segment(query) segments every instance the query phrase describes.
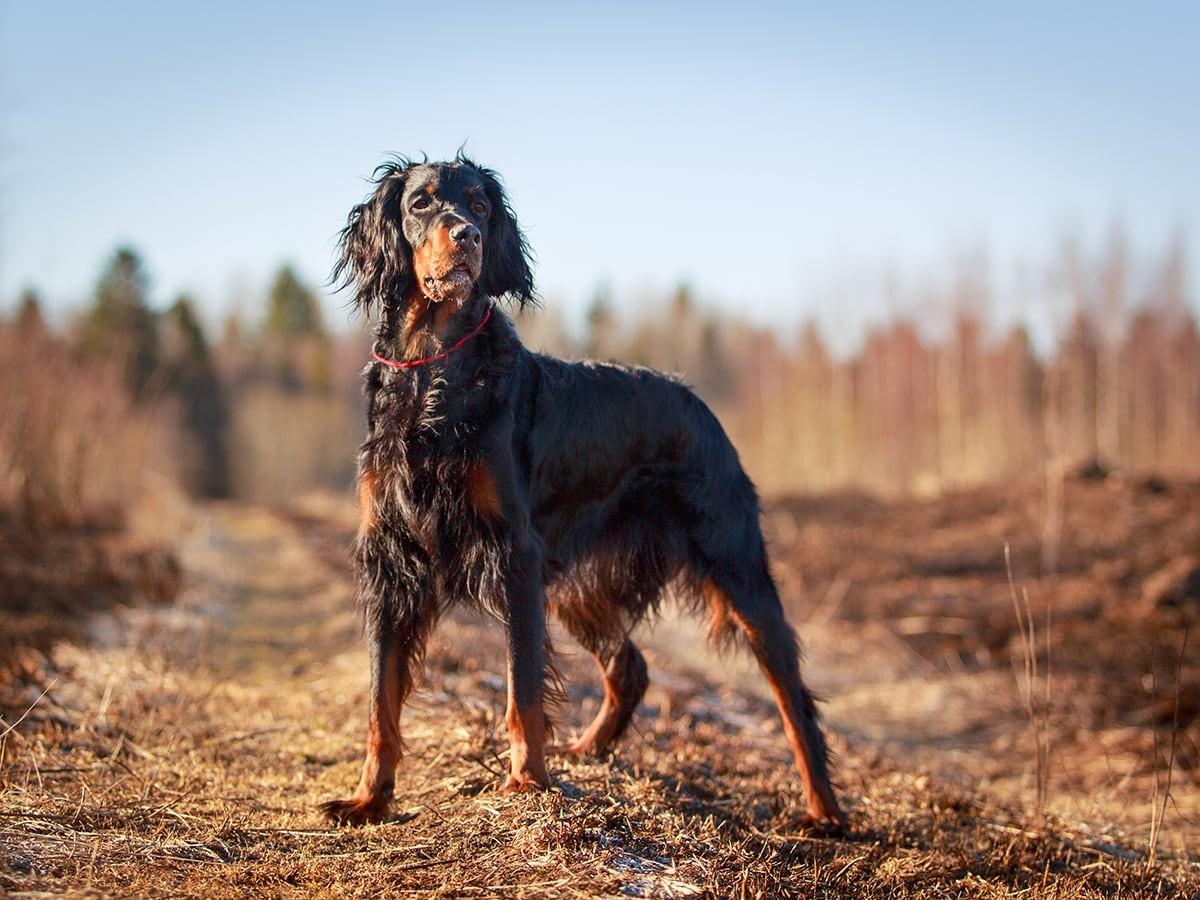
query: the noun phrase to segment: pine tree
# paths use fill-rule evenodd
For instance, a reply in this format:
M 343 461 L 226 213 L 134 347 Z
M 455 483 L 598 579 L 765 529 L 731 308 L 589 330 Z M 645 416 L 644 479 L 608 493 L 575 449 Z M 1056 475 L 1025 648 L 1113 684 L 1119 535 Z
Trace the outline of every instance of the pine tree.
M 585 353 L 588 357 L 600 359 L 612 359 L 616 351 L 616 332 L 617 326 L 616 317 L 611 298 L 611 292 L 607 286 L 600 286 L 586 313 L 587 325 L 587 333 L 585 341 Z
M 290 265 L 283 265 L 276 275 L 268 296 L 267 310 L 262 329 L 264 348 L 271 371 L 284 385 L 294 389 L 306 387 L 326 391 L 331 383 L 331 345 L 322 320 L 319 301 L 315 292 L 301 281 Z
M 185 480 L 194 492 L 203 496 L 226 496 L 229 488 L 228 459 L 226 451 L 228 408 L 208 343 L 189 297 L 181 294 L 163 316 L 162 363 L 167 389 L 178 396 L 182 410 L 184 427 L 190 439 L 189 446 L 194 450 L 185 466 Z
M 93 355 L 120 359 L 124 365 L 126 380 L 135 399 L 143 396 L 157 365 L 157 338 L 156 319 L 147 302 L 148 282 L 141 260 L 133 249 L 124 246 L 116 251 L 103 272 L 95 289 L 93 303 L 84 318 L 81 336 L 84 350 Z
M 301 282 L 290 265 L 283 265 L 277 273 L 268 296 L 268 306 L 263 328 L 265 336 L 291 338 L 324 334 L 318 300 L 314 292 Z
M 18 301 L 17 308 L 13 321 L 13 325 L 17 333 L 23 338 L 31 338 L 43 335 L 45 331 L 45 324 L 41 309 L 41 301 L 35 289 L 27 287 L 22 293 Z
M 211 355 L 207 341 L 202 328 L 194 312 L 192 299 L 187 294 L 180 294 L 164 316 L 164 322 L 170 330 L 172 344 L 163 350 L 164 356 L 169 356 L 176 367 L 183 366 L 189 373 L 202 370 L 211 366 Z

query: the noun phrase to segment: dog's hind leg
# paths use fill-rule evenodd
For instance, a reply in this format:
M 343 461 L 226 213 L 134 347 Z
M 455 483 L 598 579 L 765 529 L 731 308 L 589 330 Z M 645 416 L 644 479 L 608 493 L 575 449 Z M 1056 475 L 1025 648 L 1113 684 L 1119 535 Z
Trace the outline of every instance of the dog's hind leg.
M 726 578 L 719 574 L 701 585 L 714 624 L 730 622 L 736 625 L 748 642 L 772 690 L 782 717 L 785 731 L 805 787 L 808 819 L 813 823 L 828 822 L 840 827 L 847 822 L 836 800 L 830 779 L 827 750 L 813 699 L 800 675 L 798 640 L 786 617 L 764 561 L 750 573 L 743 562 L 738 577 Z
M 567 748 L 568 752 L 578 755 L 597 755 L 602 753 L 624 733 L 649 683 L 647 667 L 642 654 L 630 640 L 625 639 L 616 651 L 605 655 L 593 650 L 593 655 L 601 672 L 604 689 L 604 697 L 598 713 L 580 737 Z
M 556 595 L 553 607 L 555 616 L 566 629 L 592 656 L 600 671 L 604 694 L 599 711 L 580 737 L 565 748 L 568 753 L 583 756 L 601 754 L 623 734 L 644 694 L 649 682 L 647 666 L 641 653 L 628 637 L 617 606 L 600 604 L 576 591 L 565 591 Z

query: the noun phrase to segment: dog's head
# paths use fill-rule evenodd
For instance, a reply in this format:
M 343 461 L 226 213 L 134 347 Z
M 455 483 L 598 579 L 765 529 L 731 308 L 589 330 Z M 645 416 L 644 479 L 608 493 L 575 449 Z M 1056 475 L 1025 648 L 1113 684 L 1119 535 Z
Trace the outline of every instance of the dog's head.
M 353 287 L 356 307 L 366 315 L 377 302 L 384 308 L 406 303 L 418 292 L 431 303 L 451 302 L 461 305 L 476 292 L 493 297 L 507 296 L 522 305 L 535 301 L 528 247 L 508 203 L 500 180 L 494 172 L 459 155 L 454 162 L 434 163 L 398 160 L 379 167 L 375 172 L 373 193 L 362 203 L 354 207 L 341 234 L 339 256 L 331 279 L 341 287 Z

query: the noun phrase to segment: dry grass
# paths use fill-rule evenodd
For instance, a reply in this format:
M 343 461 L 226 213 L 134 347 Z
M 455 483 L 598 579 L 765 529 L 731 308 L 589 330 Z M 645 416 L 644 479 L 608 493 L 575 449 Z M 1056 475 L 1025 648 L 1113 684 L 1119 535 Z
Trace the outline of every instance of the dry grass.
M 346 485 L 352 480 L 356 446 L 362 432 L 359 389 L 329 394 L 289 390 L 264 382 L 247 386 L 236 391 L 229 437 L 232 495 L 253 502 L 284 503 L 314 485 Z
M 15 327 L 0 327 L 0 511 L 32 525 L 58 527 L 116 521 L 148 484 L 155 489 L 173 480 L 175 466 L 169 446 L 173 412 L 165 402 L 148 402 L 140 407 L 133 405 L 124 386 L 121 367 L 107 360 L 89 360 L 83 365 L 79 349 L 40 329 L 25 333 Z
M 1012 568 L 1011 547 L 1006 543 L 1004 549 L 1005 567 L 1012 605 L 1020 636 L 1021 658 L 1024 678 L 1018 677 L 1018 685 L 1026 712 L 1035 749 L 1036 779 L 1035 811 L 1039 816 L 1044 813 L 1049 787 L 1049 772 L 1051 749 L 1050 712 L 1052 697 L 1052 608 L 1047 604 L 1045 612 L 1045 672 L 1040 674 L 1042 691 L 1039 691 L 1039 663 L 1037 627 L 1026 587 L 1021 589 L 1021 601 L 1018 601 L 1017 590 Z M 1151 854 L 1155 845 L 1151 839 Z
M 891 757 L 935 754 L 939 769 L 965 780 L 985 780 L 997 794 L 1037 806 L 1038 755 L 1024 690 L 1025 651 L 1006 573 L 1003 545 L 1011 543 L 1015 583 L 1028 591 L 1039 621 L 1043 604 L 1054 607 L 1051 630 L 1038 623 L 1035 653 L 1040 674 L 1053 662 L 1053 696 L 1047 705 L 1040 677 L 1035 713 L 1053 749 L 1040 780 L 1051 780 L 1046 809 L 1066 818 L 1113 822 L 1148 839 L 1153 782 L 1168 769 L 1171 733 L 1177 734 L 1172 796 L 1163 837 L 1176 852 L 1194 846 L 1200 835 L 1200 694 L 1194 674 L 1200 659 L 1194 640 L 1177 667 L 1183 633 L 1200 615 L 1200 595 L 1179 575 L 1170 590 L 1147 590 L 1185 563 L 1200 541 L 1200 483 L 1071 477 L 1066 480 L 1058 564 L 1053 572 L 1041 570 L 1039 533 L 1044 497 L 1039 484 L 1019 483 L 927 500 L 882 504 L 865 497 L 797 499 L 776 504 L 769 518 L 776 535 L 776 559 L 785 584 L 802 584 L 815 604 L 832 594 L 827 630 L 837 637 L 831 656 L 814 658 L 813 671 L 833 676 L 829 716 L 869 737 Z M 1151 667 L 1158 671 L 1157 695 L 1151 692 Z M 1014 666 L 1023 690 L 1013 691 Z M 1174 697 L 1179 688 L 1177 731 Z M 792 611 L 803 622 L 803 605 Z
M 230 507 L 215 509 L 189 538 L 184 555 L 190 582 L 175 607 L 124 611 L 91 649 L 60 647 L 55 659 L 61 679 L 0 750 L 0 890 L 175 895 L 423 893 L 448 895 L 625 896 L 1097 896 L 1195 893 L 1200 887 L 1195 864 L 1170 854 L 1152 868 L 1145 861 L 1145 837 L 1049 817 L 1036 823 L 1019 803 L 997 801 L 986 792 L 938 782 L 918 757 L 887 763 L 862 738 L 835 736 L 841 782 L 854 826 L 844 838 L 799 830 L 804 809 L 774 712 L 764 699 L 690 667 L 662 649 L 648 651 L 654 680 L 633 732 L 612 759 L 586 763 L 550 760 L 557 789 L 537 796 L 500 797 L 493 790 L 504 762 L 502 643 L 497 627 L 466 617 L 445 624 L 430 651 L 428 683 L 404 722 L 411 751 L 398 776 L 396 817 L 387 824 L 355 831 L 331 831 L 316 817 L 315 805 L 350 788 L 358 772 L 366 667 L 341 560 L 346 532 L 325 518 L 284 519 L 258 510 Z M 596 709 L 599 696 L 588 661 L 567 659 L 572 694 L 567 731 Z
M 168 601 L 178 589 L 179 573 L 171 549 L 183 500 L 175 481 L 170 443 L 172 414 L 168 404 L 148 400 L 140 406 L 132 403 L 116 361 L 85 357 L 79 348 L 32 322 L 0 325 L 0 711 L 10 710 L 17 692 L 35 682 L 45 660 L 40 656 L 56 639 L 85 640 L 89 614 L 137 596 L 151 601 Z

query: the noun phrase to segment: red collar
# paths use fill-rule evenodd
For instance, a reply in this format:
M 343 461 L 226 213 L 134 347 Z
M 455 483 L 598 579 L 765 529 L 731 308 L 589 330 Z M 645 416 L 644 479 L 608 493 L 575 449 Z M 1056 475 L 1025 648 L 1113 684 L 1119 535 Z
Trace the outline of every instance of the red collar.
M 384 357 L 374 350 L 372 352 L 372 358 L 380 364 L 397 369 L 404 369 L 417 367 L 446 358 L 453 352 L 459 349 L 482 330 L 489 320 L 492 313 L 492 308 L 489 304 L 480 322 L 469 332 L 447 349 L 437 354 L 427 357 L 414 360 L 402 361 L 391 360 Z

